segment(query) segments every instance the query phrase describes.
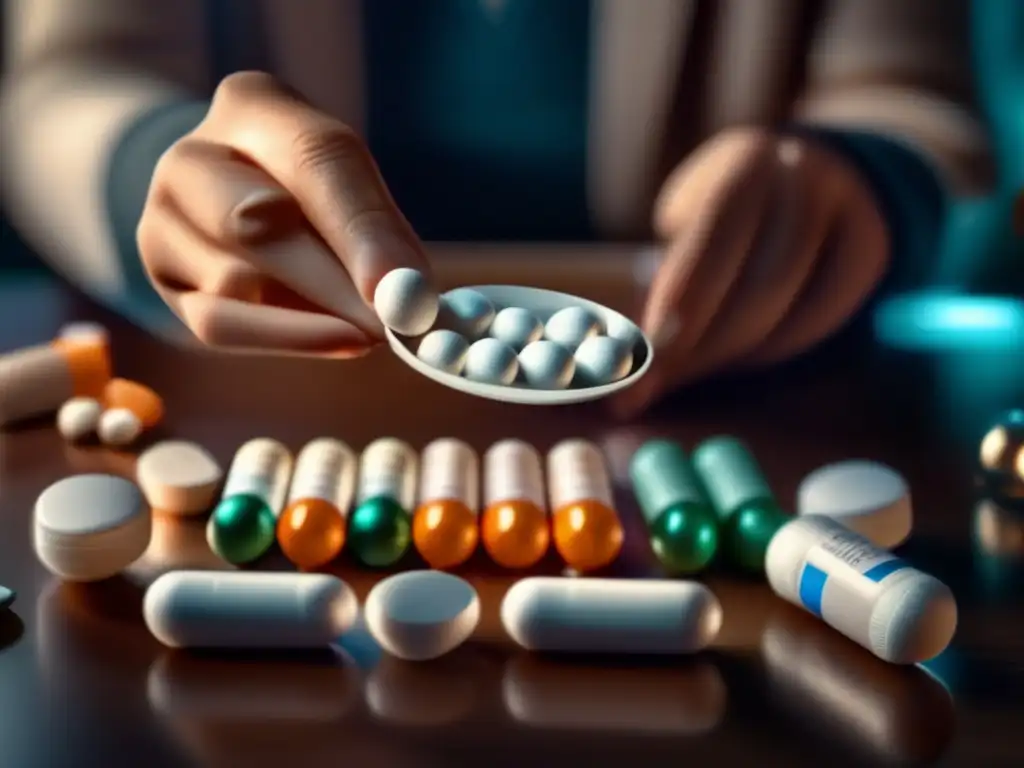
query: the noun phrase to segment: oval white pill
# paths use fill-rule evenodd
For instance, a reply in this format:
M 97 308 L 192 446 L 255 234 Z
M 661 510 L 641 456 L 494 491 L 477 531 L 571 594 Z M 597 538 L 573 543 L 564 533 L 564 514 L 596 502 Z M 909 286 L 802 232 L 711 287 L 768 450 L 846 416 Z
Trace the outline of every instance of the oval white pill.
M 143 431 L 142 421 L 130 410 L 123 408 L 115 408 L 103 412 L 99 419 L 96 430 L 98 436 L 101 442 L 112 447 L 126 447 L 135 441 Z
M 437 318 L 439 307 L 439 296 L 421 271 L 409 268 L 398 268 L 387 273 L 379 282 L 374 293 L 374 307 L 382 323 L 397 333 L 408 336 L 416 336 L 427 332 L 432 326 Z
M 713 593 L 702 584 L 687 581 L 535 577 L 522 580 L 510 588 L 502 602 L 501 617 L 506 631 L 517 644 L 530 651 L 577 653 L 684 654 L 699 651 L 711 643 L 721 628 L 723 615 L 721 605 Z
M 849 529 L 864 536 L 877 546 L 887 549 L 895 548 L 904 542 L 911 534 L 913 522 L 911 498 L 908 484 L 900 474 L 888 466 L 873 461 L 851 460 L 821 467 L 809 474 L 800 484 L 797 494 L 797 513 L 801 515 L 821 515 L 833 518 Z
M 576 350 L 574 357 L 576 374 L 586 386 L 598 386 L 618 381 L 628 375 L 632 367 L 633 361 L 632 350 L 620 341 L 606 336 L 592 336 L 584 340 Z
M 63 438 L 71 442 L 83 440 L 95 434 L 103 410 L 101 404 L 95 399 L 87 397 L 76 397 L 65 402 L 58 412 L 56 424 L 59 432 Z
M 438 320 L 440 326 L 457 332 L 471 340 L 478 339 L 486 334 L 495 316 L 496 310 L 490 300 L 475 290 L 467 288 L 461 288 L 447 292 L 442 296 Z
M 140 455 L 136 464 L 136 479 L 151 506 L 162 511 L 183 515 L 197 514 L 208 509 L 213 505 L 223 472 L 215 458 L 201 446 L 187 441 L 164 441 L 152 446 Z
M 365 617 L 368 630 L 383 648 L 399 658 L 416 661 L 436 658 L 457 648 L 471 636 L 480 619 L 480 603 L 476 592 L 468 582 L 448 573 L 424 570 L 401 573 L 384 579 L 371 590 L 366 600 Z
M 529 344 L 518 354 L 519 367 L 525 381 L 532 387 L 539 389 L 566 389 L 574 377 L 575 365 L 572 354 L 564 347 L 552 341 L 542 339 Z
M 447 372 L 458 376 L 464 367 L 470 343 L 461 335 L 451 330 L 440 329 L 432 331 L 423 337 L 417 349 L 417 357 L 433 368 Z
M 343 581 L 331 575 L 272 572 L 174 571 L 159 577 L 146 591 L 143 608 L 145 623 L 154 637 L 166 646 L 178 648 L 210 648 L 291 649 L 327 647 L 354 624 L 358 615 L 358 601 L 353 591 Z
M 491 336 L 507 344 L 515 350 L 520 351 L 529 344 L 542 338 L 543 334 L 543 325 L 535 315 L 528 310 L 518 307 L 508 307 L 498 312 L 491 323 L 490 332 Z
M 467 353 L 463 374 L 465 378 L 483 383 L 502 385 L 509 385 L 513 383 L 518 373 L 518 361 L 514 350 L 503 342 L 488 337 L 478 340 L 471 345 Z
M 581 307 L 566 307 L 552 315 L 544 326 L 544 337 L 573 351 L 587 338 L 598 335 L 602 332 L 602 325 L 599 318 L 593 313 Z

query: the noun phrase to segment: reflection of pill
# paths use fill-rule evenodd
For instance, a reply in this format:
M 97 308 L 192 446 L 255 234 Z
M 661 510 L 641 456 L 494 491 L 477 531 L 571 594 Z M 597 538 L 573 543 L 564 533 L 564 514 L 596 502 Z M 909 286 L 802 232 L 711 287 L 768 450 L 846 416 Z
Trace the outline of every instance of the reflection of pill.
M 209 452 L 200 446 L 187 441 L 164 441 L 144 451 L 137 461 L 136 474 L 138 482 L 150 505 L 165 512 L 187 515 L 199 513 L 211 508 L 223 474 L 219 465 Z
M 520 581 L 509 589 L 501 605 L 501 618 L 506 630 L 513 640 L 528 650 L 539 651 L 597 653 L 676 654 L 693 653 L 706 647 L 716 636 L 722 624 L 722 609 L 716 597 L 702 584 L 688 581 L 533 577 Z
M 147 626 L 156 638 L 166 646 L 185 648 L 248 648 L 281 649 L 327 647 L 355 622 L 358 612 L 357 598 L 348 585 L 333 576 L 321 574 L 176 571 L 161 576 L 147 589 L 143 612 Z
M 451 655 L 426 662 L 411 662 L 392 657 L 384 658 L 368 675 L 364 693 L 368 709 L 378 719 L 402 725 L 429 726 L 451 725 L 460 721 L 471 713 L 478 699 L 482 669 L 480 659 L 467 648 L 462 648 Z
M 675 668 L 617 668 L 603 665 L 597 674 L 593 667 L 553 662 L 522 654 L 506 664 L 502 685 L 504 703 L 510 715 L 518 721 L 535 727 L 691 734 L 709 731 L 718 725 L 724 715 L 727 701 L 726 687 L 716 667 L 707 663 Z
M 75 397 L 64 403 L 58 412 L 56 423 L 58 431 L 64 439 L 73 442 L 83 440 L 95 434 L 103 411 L 102 407 L 98 400 L 88 397 Z

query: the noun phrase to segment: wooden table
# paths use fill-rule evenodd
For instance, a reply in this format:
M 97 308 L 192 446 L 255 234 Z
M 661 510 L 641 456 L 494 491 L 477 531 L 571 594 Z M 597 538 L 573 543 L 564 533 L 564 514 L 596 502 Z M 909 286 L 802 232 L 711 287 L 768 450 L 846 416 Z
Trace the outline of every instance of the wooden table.
M 21 768 L 73 766 L 339 766 L 403 768 L 461 765 L 499 766 L 732 764 L 861 766 L 912 761 L 987 768 L 1016 764 L 1024 748 L 1024 519 L 976 498 L 972 475 L 975 446 L 984 419 L 1024 397 L 1019 380 L 995 375 L 982 357 L 954 361 L 959 379 L 950 378 L 950 363 L 877 352 L 870 357 L 834 354 L 775 372 L 690 391 L 634 424 L 615 423 L 600 407 L 549 409 L 502 405 L 451 393 L 405 369 L 386 349 L 355 363 L 228 356 L 168 346 L 112 317 L 51 281 L 0 286 L 0 350 L 48 340 L 63 321 L 91 319 L 110 327 L 118 373 L 160 389 L 169 413 L 163 434 L 200 441 L 227 465 L 240 442 L 255 436 L 274 436 L 297 448 L 314 436 L 335 435 L 360 448 L 376 436 L 399 436 L 419 447 L 435 436 L 461 436 L 480 450 L 496 439 L 519 436 L 543 449 L 569 436 L 592 438 L 605 447 L 618 480 L 631 448 L 648 436 L 674 436 L 689 445 L 712 434 L 731 433 L 749 441 L 783 502 L 791 505 L 798 480 L 820 464 L 849 457 L 870 457 L 900 468 L 913 483 L 917 528 L 905 556 L 947 581 L 958 595 L 962 623 L 954 648 L 924 669 L 889 667 L 815 621 L 780 602 L 763 584 L 717 575 L 707 578 L 725 608 L 725 626 L 711 654 L 673 664 L 607 659 L 560 661 L 530 657 L 510 646 L 497 621 L 498 604 L 512 578 L 480 563 L 466 570 L 482 596 L 483 616 L 477 638 L 448 658 L 417 665 L 382 659 L 365 637 L 348 642 L 349 658 L 194 655 L 163 650 L 147 633 L 140 616 L 142 588 L 156 574 L 171 568 L 223 567 L 205 546 L 202 521 L 183 522 L 156 515 L 152 547 L 124 578 L 87 586 L 59 585 L 37 562 L 29 544 L 32 501 L 49 483 L 75 472 L 103 471 L 132 475 L 133 456 L 64 445 L 48 421 L 0 434 L 0 581 L 20 594 L 12 612 L 0 618 L 0 765 Z M 523 281 L 566 287 L 624 309 L 636 298 L 635 259 L 616 251 L 554 262 L 549 253 L 508 253 L 474 264 L 455 255 L 442 260 L 446 282 Z M 628 543 L 618 570 L 632 575 L 655 572 L 628 489 L 621 502 Z M 343 563 L 336 569 L 363 597 L 377 576 Z M 284 567 L 274 556 L 263 567 Z

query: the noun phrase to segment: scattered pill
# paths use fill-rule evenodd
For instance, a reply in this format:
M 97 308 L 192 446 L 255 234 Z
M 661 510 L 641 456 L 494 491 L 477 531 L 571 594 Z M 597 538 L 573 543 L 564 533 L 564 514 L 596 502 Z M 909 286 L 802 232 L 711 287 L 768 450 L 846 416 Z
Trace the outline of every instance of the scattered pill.
M 411 571 L 388 577 L 376 585 L 367 596 L 365 612 L 367 628 L 383 648 L 394 656 L 411 661 L 434 659 L 450 652 L 464 643 L 475 630 L 480 618 L 480 603 L 477 593 L 469 583 L 459 577 L 439 571 Z
M 478 340 L 487 333 L 496 313 L 494 305 L 482 294 L 470 288 L 460 288 L 445 293 L 442 297 L 438 320 L 439 326 L 453 330 L 471 340 Z
M 18 594 L 13 590 L 4 586 L 0 586 L 0 610 L 8 609 L 13 604 Z
M 937 579 L 914 568 L 831 518 L 808 515 L 794 519 L 777 531 L 768 548 L 766 563 L 769 584 L 779 596 L 819 617 L 829 625 L 884 660 L 899 664 L 923 662 L 935 657 L 949 645 L 957 626 L 957 605 L 949 588 Z
M 548 550 L 551 536 L 544 487 L 542 457 L 536 449 L 521 440 L 510 439 L 493 444 L 484 457 L 483 478 L 485 507 L 481 522 L 481 537 L 484 548 L 495 563 L 507 568 L 528 568 L 538 563 Z
M 598 386 L 612 383 L 620 380 L 629 374 L 633 364 L 633 351 L 623 343 L 607 336 L 591 336 L 583 340 L 576 350 L 574 356 L 576 374 L 586 386 Z
M 544 334 L 547 339 L 563 346 L 573 352 L 586 339 L 600 334 L 602 330 L 602 325 L 599 318 L 591 311 L 574 306 L 562 309 L 551 316 L 545 325 Z
M 732 437 L 722 436 L 706 440 L 693 451 L 693 465 L 706 490 L 721 524 L 721 542 L 724 553 L 732 564 L 752 574 L 763 574 L 765 554 L 773 535 L 791 518 L 780 507 L 754 456 L 742 442 Z
M 422 272 L 410 268 L 398 268 L 387 273 L 379 282 L 374 293 L 374 307 L 381 322 L 396 333 L 407 336 L 417 336 L 430 330 L 438 316 L 439 306 L 439 296 Z
M 1012 498 L 1024 498 L 1024 409 L 1013 409 L 1001 415 L 985 435 L 980 445 L 979 457 L 980 467 L 989 489 L 994 495 Z
M 360 459 L 355 507 L 350 517 L 347 537 L 349 549 L 357 560 L 370 567 L 385 567 L 395 564 L 404 556 L 411 542 L 411 517 L 415 501 L 418 466 L 418 458 L 414 450 L 405 442 L 392 438 L 380 438 L 365 448 Z
M 143 429 L 149 429 L 155 427 L 162 421 L 164 413 L 164 407 L 162 399 L 151 389 L 137 382 L 119 378 L 109 380 L 103 391 L 102 402 L 107 409 L 127 409 L 134 413 L 142 424 Z
M 104 388 L 111 375 L 111 363 L 107 345 L 58 339 L 48 344 L 31 347 L 0 355 L 0 427 L 23 420 L 56 412 L 66 402 L 74 397 L 88 397 L 100 399 Z
M 567 388 L 572 381 L 575 371 L 575 362 L 571 353 L 564 347 L 552 341 L 542 339 L 528 344 L 518 355 L 519 368 L 525 381 L 533 388 L 555 390 Z
M 458 439 L 442 438 L 432 442 L 424 448 L 420 462 L 420 483 L 419 504 L 414 514 L 412 525 L 413 542 L 424 561 L 432 568 L 440 570 L 457 567 L 469 559 L 476 549 L 479 539 L 479 463 L 476 454 L 470 446 Z
M 212 551 L 228 562 L 237 565 L 253 561 L 265 554 L 274 542 L 277 519 L 285 503 L 293 460 L 289 450 L 275 439 L 255 438 L 242 445 L 237 451 L 229 468 L 222 495 L 207 524 L 207 539 Z
M 672 441 L 653 440 L 643 444 L 634 455 L 630 467 L 630 478 L 639 506 L 647 525 L 654 554 L 672 575 L 699 573 L 711 563 L 718 546 L 718 520 L 683 448 Z
M 142 434 L 144 427 L 137 415 L 132 411 L 125 408 L 114 408 L 103 411 L 97 423 L 96 432 L 100 441 L 105 445 L 112 447 L 120 448 L 129 446 Z
M 264 649 L 302 649 L 328 646 L 355 623 L 359 610 L 356 595 L 343 581 L 331 575 L 269 572 L 177 571 L 160 576 L 146 591 L 143 606 L 144 619 L 149 630 L 160 643 L 173 648 Z
M 643 334 L 638 326 L 626 318 L 616 314 L 609 314 L 605 323 L 605 335 L 622 343 L 629 351 L 634 352 L 643 340 Z
M 489 332 L 491 336 L 507 344 L 517 352 L 522 350 L 529 344 L 542 338 L 544 330 L 543 325 L 535 315 L 528 310 L 518 307 L 507 307 L 498 312 L 492 321 Z
M 205 449 L 197 444 L 185 441 L 164 441 L 151 446 L 139 456 L 136 465 L 136 479 L 149 504 L 155 509 L 179 515 L 194 515 L 208 510 L 213 505 L 217 491 L 223 476 L 223 471 L 214 457 Z
M 621 522 L 614 507 L 612 487 L 607 467 L 599 449 L 588 441 L 574 439 L 561 442 L 549 452 L 547 460 L 547 473 L 552 523 L 552 537 L 557 550 L 568 566 L 578 571 L 590 571 L 609 565 L 618 557 L 622 547 L 624 534 Z
M 48 487 L 38 498 L 34 506 L 33 541 L 37 558 L 49 571 L 63 580 L 77 582 L 99 581 L 118 574 L 143 555 L 149 544 L 152 527 L 151 514 L 139 489 L 132 482 L 116 476 L 100 474 L 83 474 L 62 479 Z
M 433 368 L 455 375 L 460 375 L 464 367 L 470 343 L 461 335 L 453 331 L 445 329 L 433 330 L 423 337 L 417 349 L 417 358 Z
M 518 361 L 515 351 L 505 343 L 489 337 L 474 342 L 468 349 L 463 375 L 468 379 L 483 383 L 502 385 L 509 385 L 513 383 L 518 373 Z
M 89 397 L 75 397 L 64 403 L 58 412 L 56 423 L 58 431 L 64 439 L 74 443 L 95 436 L 103 409 L 97 399 Z
M 910 536 L 912 529 L 912 508 L 909 488 L 904 478 L 893 469 L 877 462 L 853 460 L 821 467 L 809 474 L 801 483 L 797 492 L 797 513 L 803 515 L 811 514 L 832 517 L 849 529 L 861 534 L 883 549 L 891 549 L 900 545 Z
M 276 536 L 282 551 L 289 560 L 301 568 L 315 568 L 323 566 L 336 558 L 344 548 L 347 518 L 354 496 L 357 467 L 357 458 L 351 448 L 341 441 L 330 438 L 319 438 L 308 443 L 299 453 L 296 459 L 287 504 L 277 523 Z
M 664 654 L 687 654 L 703 650 L 713 641 L 722 624 L 722 608 L 714 594 L 702 584 L 687 581 L 616 579 L 574 579 L 551 577 L 534 577 L 519 581 L 508 590 L 500 608 L 502 622 L 510 637 L 528 651 L 574 653 Z

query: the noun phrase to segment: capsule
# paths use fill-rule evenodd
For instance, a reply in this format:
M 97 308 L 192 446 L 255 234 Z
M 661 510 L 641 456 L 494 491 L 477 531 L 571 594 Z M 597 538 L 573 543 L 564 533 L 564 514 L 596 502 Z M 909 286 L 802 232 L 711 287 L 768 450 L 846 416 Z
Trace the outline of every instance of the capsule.
M 951 590 L 937 579 L 916 569 L 830 518 L 808 515 L 793 520 L 780 529 L 768 547 L 766 565 L 769 584 L 781 598 L 823 619 L 827 624 L 885 661 L 898 664 L 925 662 L 941 653 L 951 641 L 957 626 L 957 606 Z
M 435 569 L 445 569 L 459 566 L 471 557 L 479 541 L 479 515 L 480 497 L 479 462 L 476 454 L 468 444 L 456 439 L 442 438 L 432 442 L 424 449 L 421 457 L 419 505 L 413 515 L 412 537 L 418 551 L 428 565 Z
M 358 601 L 353 591 L 341 580 L 331 575 L 270 572 L 175 571 L 161 576 L 146 591 L 143 608 L 145 623 L 155 638 L 166 646 L 175 648 L 242 649 L 302 649 L 328 646 L 355 623 L 358 615 Z
M 565 441 L 555 446 L 548 455 L 547 470 L 554 545 L 566 564 L 580 572 L 598 569 L 613 563 L 621 551 L 624 535 L 622 525 L 614 506 L 612 486 L 607 467 L 600 450 L 590 442 L 574 439 Z
M 714 640 L 722 625 L 722 608 L 714 594 L 703 585 L 695 582 L 669 580 L 581 579 L 535 577 L 521 580 L 509 589 L 501 605 L 501 619 L 507 633 L 519 645 L 529 651 L 571 653 L 648 654 L 689 654 L 705 648 Z
M 310 442 L 298 454 L 289 492 L 287 505 L 277 523 L 277 540 L 287 558 L 301 568 L 316 568 L 327 564 L 341 552 L 345 541 L 347 517 L 354 497 L 357 465 L 356 455 L 344 442 L 330 438 L 320 438 Z
M 373 567 L 391 566 L 403 557 L 411 542 L 411 516 L 415 502 L 418 461 L 416 453 L 406 442 L 393 438 L 380 438 L 365 448 L 360 460 L 356 496 L 356 505 L 349 519 L 348 532 L 348 546 L 354 557 L 365 565 Z
M 539 562 L 549 549 L 551 535 L 545 495 L 542 458 L 538 451 L 530 445 L 520 440 L 510 439 L 495 443 L 484 456 L 484 490 L 485 506 L 481 523 L 481 536 L 484 548 L 495 563 L 510 569 L 528 568 Z
M 228 472 L 221 499 L 210 518 L 207 528 L 207 539 L 212 550 L 229 563 L 238 564 L 250 562 L 264 555 L 274 542 L 277 520 L 286 499 L 293 461 L 290 451 L 278 441 L 267 438 L 256 438 L 242 445 L 236 453 Z

